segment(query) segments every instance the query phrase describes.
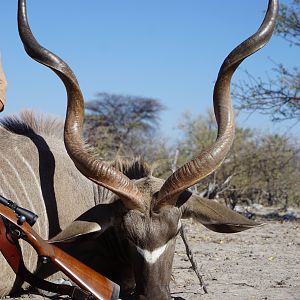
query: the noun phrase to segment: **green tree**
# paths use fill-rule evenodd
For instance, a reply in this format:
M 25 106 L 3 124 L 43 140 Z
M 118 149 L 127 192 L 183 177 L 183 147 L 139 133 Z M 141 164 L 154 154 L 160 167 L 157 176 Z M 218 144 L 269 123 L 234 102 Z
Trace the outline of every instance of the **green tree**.
M 164 107 L 158 100 L 150 98 L 130 96 L 102 93 L 98 93 L 95 100 L 87 102 L 85 108 L 87 113 L 85 119 L 85 136 L 89 144 L 95 147 L 98 153 L 105 159 L 114 159 L 116 155 L 131 157 L 141 156 L 148 157 L 152 155 L 154 149 L 159 143 L 159 139 L 157 139 L 157 135 L 159 116 Z
M 253 130 L 238 127 L 236 130 L 236 137 L 232 148 L 222 165 L 216 172 L 202 181 L 196 186 L 197 192 L 208 198 L 213 198 L 220 196 L 225 199 L 226 203 L 232 207 L 239 203 L 261 203 L 267 205 L 277 205 L 286 206 L 292 203 L 299 204 L 300 192 L 299 184 L 300 172 L 300 146 L 294 139 L 279 135 L 275 135 L 264 133 L 259 133 Z M 201 115 L 193 119 L 189 114 L 186 114 L 178 127 L 183 131 L 183 138 L 178 142 L 177 147 L 179 151 L 178 165 L 180 165 L 196 156 L 214 142 L 216 135 L 215 123 L 211 113 L 206 116 Z
M 296 46 L 300 46 L 300 17 L 299 19 L 300 11 L 300 0 L 293 0 L 290 5 L 282 4 L 280 5 L 280 9 L 278 17 L 278 20 L 276 28 L 276 33 L 280 36 L 286 40 L 292 45 Z
M 265 134 L 258 140 L 258 144 L 256 156 L 253 160 L 255 164 L 256 168 L 255 178 L 253 178 L 253 185 L 256 189 L 258 191 L 257 200 L 269 205 L 278 205 L 287 206 L 292 203 L 298 204 L 300 193 L 299 185 L 300 171 L 300 156 L 299 158 L 300 147 L 290 138 L 278 135 Z

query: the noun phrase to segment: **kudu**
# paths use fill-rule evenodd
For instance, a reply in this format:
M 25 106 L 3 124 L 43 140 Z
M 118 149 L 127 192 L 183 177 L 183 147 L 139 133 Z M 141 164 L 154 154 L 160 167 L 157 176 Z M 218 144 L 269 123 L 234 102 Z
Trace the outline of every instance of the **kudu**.
M 122 299 L 171 299 L 169 287 L 176 237 L 180 228 L 182 219 L 191 217 L 211 230 L 223 233 L 234 233 L 254 227 L 256 223 L 213 201 L 204 199 L 191 193 L 188 189 L 213 172 L 221 165 L 232 144 L 234 137 L 234 116 L 230 96 L 230 84 L 233 73 L 242 61 L 265 45 L 271 37 L 274 27 L 278 6 L 277 0 L 270 0 L 264 21 L 257 32 L 232 51 L 221 66 L 215 85 L 213 98 L 216 118 L 218 125 L 218 135 L 214 144 L 198 156 L 175 171 L 166 181 L 152 176 L 151 169 L 144 163 L 136 161 L 112 165 L 95 157 L 82 140 L 82 132 L 84 113 L 84 104 L 83 97 L 75 76 L 67 64 L 54 54 L 39 45 L 29 27 L 26 14 L 26 0 L 19 0 L 18 15 L 19 32 L 26 51 L 33 59 L 50 68 L 58 75 L 65 85 L 68 100 L 64 131 L 64 144 L 59 122 L 55 120 L 39 120 L 30 113 L 24 114 L 22 118 L 8 118 L 3 120 L 0 132 L 1 169 L 0 173 L 1 183 L 0 190 L 1 194 L 36 212 L 40 217 L 34 229 L 43 237 L 50 239 L 81 260 L 120 285 Z M 4 295 L 17 288 L 21 283 L 19 278 L 15 279 L 4 259 L 0 257 L 1 262 L 0 285 L 0 294 Z M 24 248 L 24 254 L 29 268 L 34 271 L 38 265 L 32 249 Z M 47 273 L 51 266 L 45 265 L 42 273 Z

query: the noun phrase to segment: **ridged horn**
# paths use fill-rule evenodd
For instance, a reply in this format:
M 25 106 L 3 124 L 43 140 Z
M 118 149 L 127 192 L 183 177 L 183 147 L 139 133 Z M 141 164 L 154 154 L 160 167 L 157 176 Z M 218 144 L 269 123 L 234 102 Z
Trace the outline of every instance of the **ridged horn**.
M 220 69 L 217 80 L 215 84 L 213 98 L 215 115 L 218 126 L 218 134 L 215 143 L 197 157 L 186 163 L 172 174 L 166 181 L 159 192 L 155 209 L 158 210 L 164 206 L 174 206 L 179 195 L 185 190 L 198 182 L 216 170 L 222 163 L 230 149 L 233 142 L 235 132 L 234 119 L 234 113 L 231 102 L 230 91 L 230 85 L 231 79 L 236 69 L 244 59 L 260 49 L 268 42 L 272 35 L 275 25 L 276 18 L 278 10 L 278 0 L 269 0 L 268 8 L 264 20 L 256 33 L 243 42 L 230 53 L 224 61 Z
M 110 190 L 119 196 L 125 206 L 129 209 L 135 209 L 144 210 L 139 191 L 132 181 L 125 175 L 106 163 L 98 159 L 93 155 L 88 152 L 82 139 L 82 132 L 84 116 L 84 100 L 79 85 L 75 76 L 67 64 L 57 56 L 41 46 L 34 37 L 30 29 L 27 18 L 26 5 L 26 0 L 18 0 L 18 25 L 20 37 L 23 43 L 25 50 L 30 57 L 53 70 L 60 78 L 63 82 L 66 88 L 68 101 L 64 132 L 64 138 L 66 150 L 76 166 L 81 173 L 92 181 Z

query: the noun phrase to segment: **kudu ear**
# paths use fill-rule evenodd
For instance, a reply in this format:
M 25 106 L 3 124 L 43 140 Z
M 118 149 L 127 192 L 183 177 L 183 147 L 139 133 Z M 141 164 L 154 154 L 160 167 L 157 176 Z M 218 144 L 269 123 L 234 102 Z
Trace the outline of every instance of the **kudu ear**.
M 76 238 L 84 235 L 91 234 L 95 234 L 100 235 L 107 229 L 115 223 L 120 215 L 120 210 L 122 205 L 118 201 L 110 204 L 101 204 L 97 205 L 84 213 L 54 237 L 49 240 L 50 243 L 67 242 L 71 242 Z
M 238 232 L 258 226 L 259 224 L 253 221 L 248 219 L 240 214 L 220 204 L 215 201 L 206 199 L 199 196 L 195 195 L 188 191 L 182 193 L 177 201 L 177 205 L 179 206 L 182 211 L 182 218 L 192 218 L 211 230 L 218 232 L 225 233 L 233 233 Z

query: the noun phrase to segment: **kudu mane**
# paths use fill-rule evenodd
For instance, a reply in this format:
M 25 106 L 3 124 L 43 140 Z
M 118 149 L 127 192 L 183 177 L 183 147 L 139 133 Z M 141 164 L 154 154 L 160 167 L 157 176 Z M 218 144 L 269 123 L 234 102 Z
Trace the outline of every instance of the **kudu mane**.
M 121 172 L 125 175 L 130 179 L 138 179 L 147 177 L 152 175 L 152 173 L 153 169 L 141 158 L 140 157 L 132 159 L 124 159 L 120 157 L 118 157 L 112 164 L 117 170 Z
M 16 115 L 8 116 L 0 120 L 0 124 L 3 128 L 12 133 L 22 135 L 29 137 L 40 136 L 46 136 L 55 137 L 62 140 L 63 138 L 63 132 L 64 120 L 44 114 L 37 114 L 30 110 L 24 110 L 18 116 Z
M 64 120 L 57 117 L 36 113 L 30 110 L 24 110 L 18 115 L 8 116 L 0 120 L 0 126 L 4 129 L 11 133 L 38 139 L 41 137 L 53 137 L 63 141 Z M 129 159 L 118 157 L 110 164 L 115 168 L 131 179 L 140 179 L 152 175 L 152 169 L 141 157 Z M 95 152 L 95 149 L 86 143 L 86 148 L 88 148 L 90 152 Z

